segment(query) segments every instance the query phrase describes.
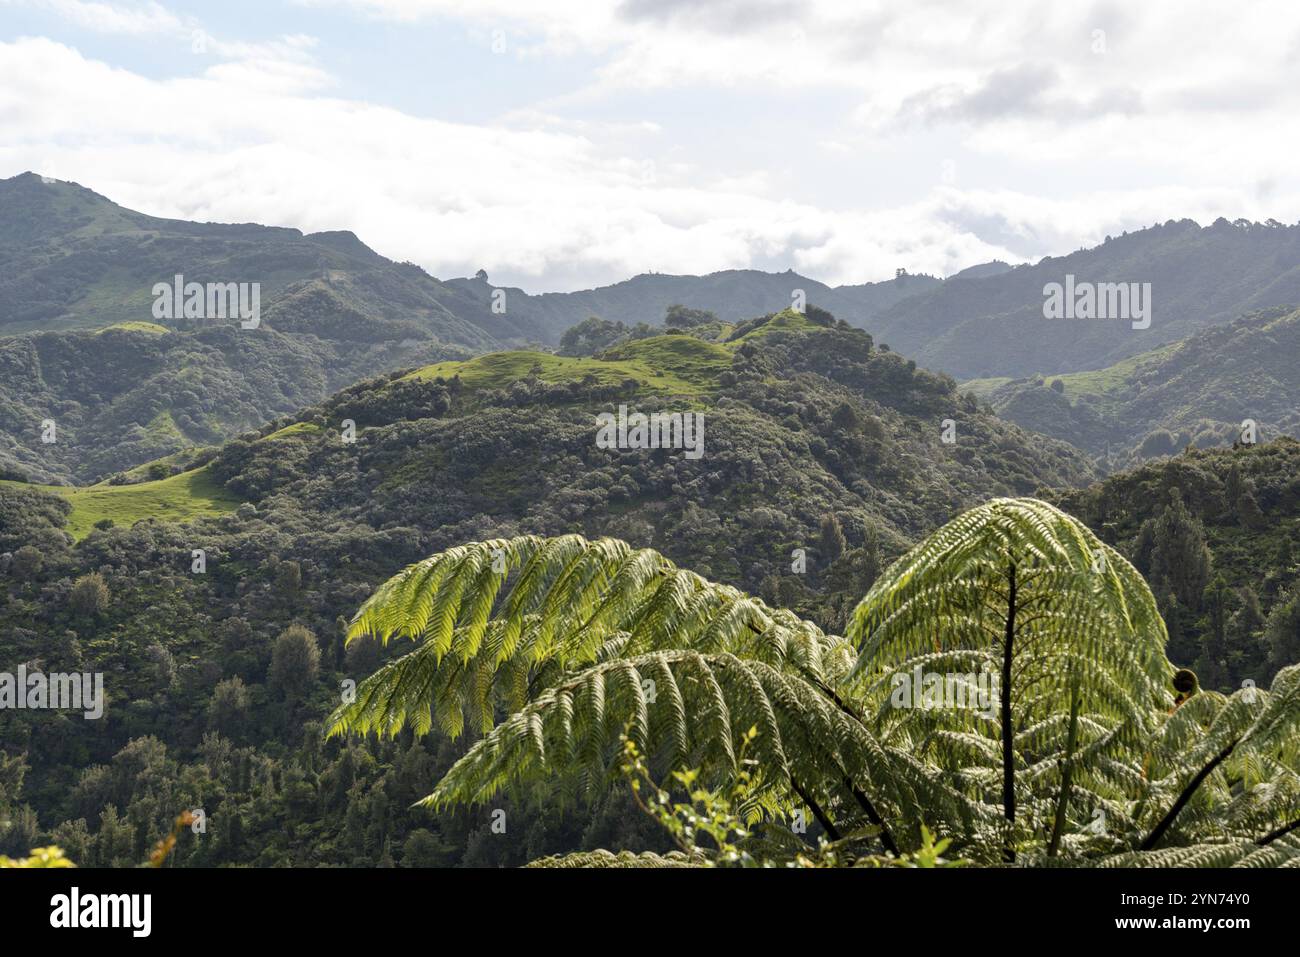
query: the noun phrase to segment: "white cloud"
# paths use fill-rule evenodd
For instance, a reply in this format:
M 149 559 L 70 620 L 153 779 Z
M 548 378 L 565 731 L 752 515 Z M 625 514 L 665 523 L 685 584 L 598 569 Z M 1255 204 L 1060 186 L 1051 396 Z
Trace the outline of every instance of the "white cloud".
M 830 283 L 889 278 L 896 268 L 944 274 L 993 257 L 1015 261 L 1069 251 L 1112 234 L 1172 218 L 1300 218 L 1300 194 L 1292 160 L 1298 149 L 1297 14 L 1270 1 L 1233 9 L 1164 3 L 1051 7 L 1022 0 L 963 6 L 798 0 L 717 4 L 492 0 L 320 0 L 408 23 L 436 17 L 464 23 L 487 43 L 493 29 L 505 29 L 514 48 L 545 59 L 579 51 L 597 63 L 572 95 L 518 103 L 493 123 L 452 123 L 332 94 L 342 87 L 320 64 L 318 46 L 306 35 L 255 44 L 213 41 L 211 60 L 189 61 L 194 75 L 154 79 L 96 61 L 61 43 L 37 38 L 0 43 L 0 175 L 29 169 L 81 182 L 127 205 L 164 216 L 291 225 L 307 230 L 350 228 L 386 256 L 415 261 L 442 277 L 487 268 L 494 278 L 537 290 L 586 287 L 642 271 L 697 272 L 759 265 L 796 268 Z M 813 103 L 828 92 L 848 110 L 805 131 L 776 122 L 771 137 L 792 143 L 781 170 L 721 141 L 711 153 L 682 140 L 673 122 L 636 115 L 618 97 L 660 95 L 688 103 L 693 89 L 729 88 L 758 102 Z M 856 179 L 877 178 L 883 199 L 836 202 L 836 190 L 803 189 L 825 174 L 849 196 Z M 933 183 L 885 191 L 919 169 L 934 170 Z
M 50 11 L 76 26 L 88 30 L 112 34 L 140 35 L 177 32 L 183 28 L 182 20 L 155 2 L 126 3 L 104 2 L 100 0 L 0 0 L 0 5 L 15 6 L 27 6 Z
M 519 30 L 540 49 L 559 55 L 580 51 L 609 55 L 598 76 L 605 87 L 651 88 L 702 83 L 729 85 L 756 83 L 792 87 L 832 87 L 862 91 L 868 113 L 880 121 L 893 120 L 904 103 L 943 90 L 973 95 L 1001 74 L 1053 71 L 1051 94 L 1101 108 L 1112 91 L 1139 90 L 1159 105 L 1230 88 L 1257 92 L 1259 99 L 1274 98 L 1295 76 L 1300 23 L 1292 0 L 1266 0 L 1232 6 L 1211 0 L 1150 0 L 1144 3 L 1043 4 L 1040 0 L 912 0 L 907 4 L 874 0 L 588 0 L 298 0 L 305 6 L 350 8 L 369 15 L 411 21 L 439 19 L 468 23 L 482 30 Z M 985 104 L 989 119 L 997 115 L 999 105 L 994 97 Z M 1130 98 L 1113 98 L 1118 111 L 1132 108 Z M 1018 105 L 1013 98 L 1000 106 L 1014 114 Z M 1289 100 L 1300 94 L 1292 82 Z
M 891 273 L 915 214 L 859 216 L 764 197 L 754 180 L 689 183 L 670 165 L 648 177 L 639 159 L 605 154 L 590 139 L 568 132 L 523 131 L 438 122 L 354 101 L 303 95 L 292 77 L 280 89 L 234 82 L 222 66 L 196 78 L 156 81 L 86 59 L 76 51 L 48 40 L 23 40 L 0 47 L 0 123 L 21 133 L 0 150 L 0 166 L 9 174 L 28 168 L 88 185 L 120 202 L 157 215 L 204 220 L 257 221 L 312 230 L 350 228 L 389 257 L 417 261 L 437 274 L 464 273 L 480 266 L 538 289 L 613 281 L 642 270 L 693 272 L 744 266 L 756 259 L 784 258 L 842 280 Z M 948 254 L 931 253 L 912 266 L 939 269 L 951 265 Z M 842 243 L 855 235 L 867 243 L 851 255 Z M 956 230 L 934 222 L 931 227 L 955 242 Z

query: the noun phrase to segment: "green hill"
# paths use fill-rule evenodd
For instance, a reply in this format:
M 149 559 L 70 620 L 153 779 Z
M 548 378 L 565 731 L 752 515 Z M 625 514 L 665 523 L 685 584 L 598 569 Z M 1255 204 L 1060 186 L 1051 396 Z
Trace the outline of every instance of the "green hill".
M 1114 467 L 1181 450 L 1190 443 L 1201 447 L 1229 445 L 1242 439 L 1242 422 L 1254 420 L 1259 442 L 1280 435 L 1300 436 L 1300 311 L 1283 307 L 1263 310 L 1099 370 L 1046 377 L 973 381 L 962 386 L 989 402 L 998 414 L 1030 429 L 1071 442 Z

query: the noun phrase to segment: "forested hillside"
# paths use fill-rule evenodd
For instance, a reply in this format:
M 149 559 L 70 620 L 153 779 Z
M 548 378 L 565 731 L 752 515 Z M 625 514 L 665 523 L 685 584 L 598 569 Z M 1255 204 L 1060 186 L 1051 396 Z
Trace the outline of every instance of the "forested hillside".
M 128 323 L 97 330 L 30 334 L 0 339 L 0 476 L 42 482 L 92 483 L 195 446 L 212 445 L 324 398 L 345 385 L 382 370 L 467 355 L 470 350 L 435 339 L 415 323 L 372 320 L 349 307 L 327 289 L 307 289 L 274 305 L 267 327 L 247 331 L 235 325 L 175 331 L 154 323 Z M 336 332 L 320 334 L 325 323 L 337 323 Z M 293 330 L 295 324 L 314 326 L 319 332 Z M 53 441 L 43 441 L 51 421 Z
M 1087 483 L 1093 472 L 1081 454 L 982 413 L 947 377 L 928 373 L 827 314 L 812 309 L 807 317 L 788 312 L 740 324 L 719 342 L 679 333 L 639 340 L 592 359 L 506 352 L 372 379 L 192 460 L 177 460 L 164 468 L 198 466 L 184 487 L 141 469 L 109 494 L 71 496 L 14 481 L 0 484 L 0 639 L 11 661 L 105 672 L 108 702 L 104 720 L 17 711 L 4 725 L 0 809 L 11 820 L 0 853 L 20 853 L 49 839 L 84 863 L 131 864 L 167 829 L 177 807 L 203 807 L 209 816 L 207 840 L 182 839 L 178 864 L 514 864 L 577 847 L 653 847 L 664 840 L 617 794 L 590 807 L 532 810 L 510 803 L 511 840 L 492 833 L 487 811 L 430 812 L 411 808 L 470 742 L 402 735 L 390 742 L 324 739 L 322 723 L 338 703 L 345 679 L 360 680 L 403 647 L 343 642 L 344 624 L 376 586 L 404 565 L 457 543 L 522 533 L 612 535 L 656 548 L 697 572 L 750 590 L 837 630 L 886 563 L 955 512 L 990 496 Z M 705 412 L 704 456 L 692 460 L 676 450 L 597 449 L 595 414 L 618 407 Z M 357 423 L 356 443 L 344 442 L 343 420 Z M 956 444 L 944 443 L 945 419 L 955 431 Z
M 1228 445 L 1243 441 L 1243 426 L 1253 422 L 1258 442 L 1281 435 L 1300 436 L 1300 314 L 1292 306 L 1263 310 L 1101 370 L 1043 377 L 973 381 L 964 385 L 990 402 L 996 413 L 1029 429 L 1067 441 L 1093 454 L 1113 469 L 1148 458 L 1173 454 L 1192 444 L 1201 447 Z
M 1245 680 L 1265 688 L 1279 667 L 1300 660 L 1300 442 L 1284 437 L 1260 446 L 1191 451 L 1117 475 L 1086 489 L 1058 493 L 1052 498 L 1066 511 L 1086 521 L 1102 539 L 1122 551 L 1144 575 L 1156 597 L 1169 633 L 1168 657 L 1193 668 L 1205 686 L 1223 689 L 1240 688 Z

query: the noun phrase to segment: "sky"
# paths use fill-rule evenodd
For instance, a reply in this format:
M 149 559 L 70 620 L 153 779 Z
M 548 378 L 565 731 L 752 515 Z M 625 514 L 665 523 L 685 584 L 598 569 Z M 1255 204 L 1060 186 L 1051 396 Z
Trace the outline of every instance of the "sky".
M 486 269 L 492 282 L 538 292 L 589 288 L 648 272 L 700 274 L 728 268 L 790 269 L 831 284 L 886 280 L 899 268 L 943 276 L 993 258 L 1015 263 L 1064 254 L 1171 218 L 1300 221 L 1300 6 L 1295 0 L 1142 2 L 743 0 L 232 0 L 204 3 L 121 0 L 0 0 L 0 178 L 29 171 L 80 183 L 130 208 L 165 217 L 353 231 L 376 251 L 446 278 Z

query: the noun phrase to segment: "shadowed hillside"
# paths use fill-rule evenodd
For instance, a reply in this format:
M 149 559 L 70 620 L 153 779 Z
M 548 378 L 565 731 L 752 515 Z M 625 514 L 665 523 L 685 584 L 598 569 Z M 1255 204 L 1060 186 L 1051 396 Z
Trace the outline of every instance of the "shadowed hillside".
M 1114 467 L 1183 450 L 1189 443 L 1200 447 L 1229 445 L 1243 440 L 1243 422 L 1254 422 L 1258 442 L 1280 435 L 1300 435 L 1300 312 L 1283 307 L 1258 312 L 1100 370 L 1047 377 L 977 380 L 963 385 L 989 401 L 997 413 L 1029 429 L 1073 443 Z
M 898 303 L 866 325 L 878 339 L 914 357 L 925 367 L 940 369 L 961 379 L 1067 373 L 1100 368 L 1190 335 L 1207 326 L 1226 324 L 1246 312 L 1300 302 L 1300 226 L 1220 220 L 1204 228 L 1189 220 L 1173 221 L 1110 239 L 1099 246 L 1044 260 L 981 279 L 950 279 L 937 288 Z M 1045 285 L 1064 282 L 1067 275 L 1089 283 L 1151 283 L 1151 327 L 1136 330 L 1124 319 L 1044 319 Z

